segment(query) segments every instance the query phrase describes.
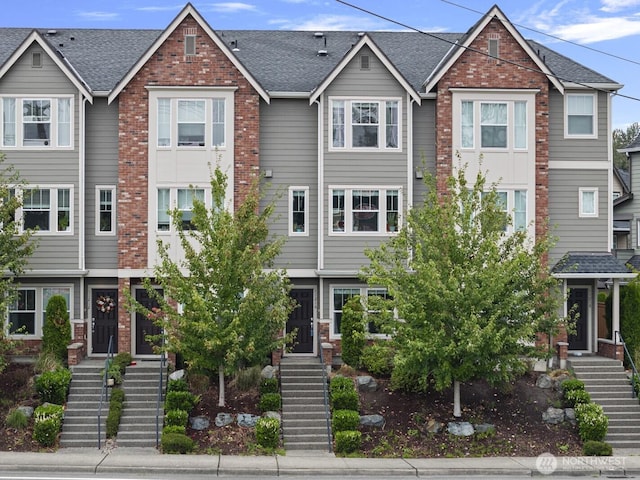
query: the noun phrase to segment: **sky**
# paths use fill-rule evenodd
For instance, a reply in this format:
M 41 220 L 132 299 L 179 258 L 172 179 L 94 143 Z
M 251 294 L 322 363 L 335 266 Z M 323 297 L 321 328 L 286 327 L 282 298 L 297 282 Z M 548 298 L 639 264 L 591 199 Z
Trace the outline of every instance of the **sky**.
M 536 40 L 625 86 L 613 100 L 612 128 L 625 129 L 629 124 L 640 121 L 640 0 L 360 0 L 269 0 L 209 1 L 191 0 L 193 4 L 214 30 L 235 29 L 269 29 L 322 31 L 337 30 L 353 30 L 360 31 L 417 29 L 428 32 L 465 32 L 496 3 L 525 38 Z M 186 5 L 179 0 L 25 0 L 15 2 L 4 0 L 0 20 L 0 27 L 77 28 L 95 28 L 116 29 L 125 28 L 164 29 Z M 364 12 L 355 7 L 368 10 L 380 16 Z

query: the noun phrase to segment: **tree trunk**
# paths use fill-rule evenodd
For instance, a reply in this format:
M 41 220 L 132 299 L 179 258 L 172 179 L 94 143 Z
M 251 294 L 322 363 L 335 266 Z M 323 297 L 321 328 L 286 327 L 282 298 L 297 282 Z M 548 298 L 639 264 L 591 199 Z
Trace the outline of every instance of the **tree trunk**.
M 461 417 L 461 413 L 460 392 L 460 382 L 456 380 L 455 379 L 453 384 L 454 388 L 454 409 L 453 413 L 454 417 Z
M 220 407 L 224 407 L 225 405 L 225 390 L 224 373 L 224 369 L 223 365 L 220 365 L 218 371 L 219 375 L 219 397 L 218 406 Z

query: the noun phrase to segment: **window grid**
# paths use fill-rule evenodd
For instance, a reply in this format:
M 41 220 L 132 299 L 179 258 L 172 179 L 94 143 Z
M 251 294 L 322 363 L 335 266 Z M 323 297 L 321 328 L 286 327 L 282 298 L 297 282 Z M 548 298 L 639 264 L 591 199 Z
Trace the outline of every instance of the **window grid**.
M 290 204 L 289 212 L 290 210 L 289 235 L 308 235 L 308 187 L 291 187 L 289 200 Z
M 340 149 L 345 148 L 357 150 L 396 150 L 400 148 L 400 102 L 396 100 L 351 100 L 333 99 L 330 103 L 331 137 L 329 141 L 330 148 Z
M 359 295 L 366 303 L 366 299 L 376 296 L 386 299 L 390 298 L 386 289 L 382 288 L 352 287 L 332 287 L 332 300 L 333 336 L 341 336 L 341 322 L 344 305 L 352 298 Z M 373 322 L 368 322 L 368 333 L 375 334 L 379 333 Z M 369 312 L 375 312 L 372 310 L 366 310 Z
M 73 318 L 73 298 L 72 294 L 73 288 L 69 285 L 46 285 L 44 286 L 36 286 L 22 287 L 18 289 L 16 299 L 8 306 L 5 316 L 6 321 L 11 327 L 7 329 L 11 335 L 20 338 L 41 338 L 42 334 L 42 328 L 46 320 L 46 307 L 51 297 L 55 295 L 62 295 L 66 301 L 69 318 Z
M 398 188 L 339 188 L 330 190 L 332 213 L 331 220 L 330 233 L 339 234 L 386 234 L 396 232 L 400 227 L 401 196 Z
M 115 233 L 115 210 L 114 206 L 115 200 L 115 187 L 97 187 L 97 196 L 98 200 L 97 209 L 97 225 L 96 232 L 98 235 L 103 234 L 111 234 Z
M 567 94 L 566 100 L 567 118 L 567 134 L 570 136 L 584 136 L 591 137 L 595 135 L 595 96 L 590 94 Z
M 205 122 L 206 116 L 205 111 L 206 109 L 204 100 L 178 100 L 178 116 L 177 120 L 178 134 L 178 146 L 205 146 Z

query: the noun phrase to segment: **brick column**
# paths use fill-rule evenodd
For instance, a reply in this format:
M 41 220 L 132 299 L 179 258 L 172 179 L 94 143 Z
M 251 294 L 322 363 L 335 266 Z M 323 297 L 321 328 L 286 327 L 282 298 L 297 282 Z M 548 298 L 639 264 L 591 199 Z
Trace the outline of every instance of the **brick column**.
M 126 298 L 123 292 L 131 292 L 131 278 L 120 278 L 118 282 L 118 343 L 117 341 L 118 352 L 126 352 L 131 353 L 131 315 L 125 307 L 126 303 Z

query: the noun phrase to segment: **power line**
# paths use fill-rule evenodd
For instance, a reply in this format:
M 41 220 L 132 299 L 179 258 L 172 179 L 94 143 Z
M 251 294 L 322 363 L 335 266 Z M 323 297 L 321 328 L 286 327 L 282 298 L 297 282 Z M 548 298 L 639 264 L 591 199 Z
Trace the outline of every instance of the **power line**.
M 564 82 L 568 82 L 598 91 L 631 100 L 640 102 L 640 98 L 622 94 L 616 91 L 612 92 L 602 88 L 598 88 L 591 85 L 562 77 L 552 72 L 547 73 L 537 68 L 526 66 L 510 60 L 490 55 L 486 52 L 448 40 L 439 36 L 419 29 L 399 21 L 356 5 L 350 3 L 345 0 L 335 0 L 339 3 L 380 19 L 397 25 L 402 27 L 444 42 L 487 57 L 496 59 L 508 64 L 533 72 L 549 76 Z

